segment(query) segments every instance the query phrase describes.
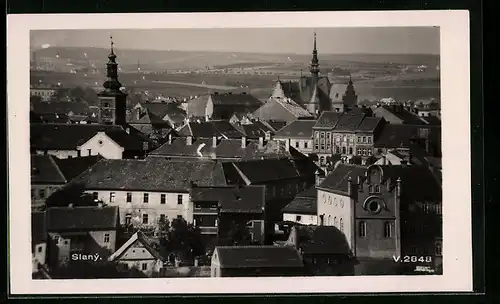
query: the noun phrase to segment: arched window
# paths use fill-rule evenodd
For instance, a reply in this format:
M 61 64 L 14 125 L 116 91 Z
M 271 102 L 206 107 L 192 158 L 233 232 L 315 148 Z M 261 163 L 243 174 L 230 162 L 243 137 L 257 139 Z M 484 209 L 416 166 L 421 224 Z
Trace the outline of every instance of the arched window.
M 368 191 L 369 193 L 373 193 L 373 186 L 371 185 L 368 186 Z
M 334 217 L 334 226 L 337 227 L 338 226 L 338 222 L 337 217 Z
M 384 237 L 387 238 L 391 238 L 392 236 L 392 226 L 391 222 L 385 222 L 384 225 Z
M 327 224 L 328 226 L 331 225 L 331 215 L 328 215 Z
M 377 185 L 375 187 L 375 193 L 380 193 L 380 187 L 381 186 Z
M 359 232 L 358 230 L 359 237 L 363 238 L 366 237 L 366 222 L 362 221 L 360 222 L 359 223 Z
M 343 220 L 344 219 L 340 218 L 340 225 L 339 223 L 340 227 L 340 231 L 343 232 L 344 226 Z

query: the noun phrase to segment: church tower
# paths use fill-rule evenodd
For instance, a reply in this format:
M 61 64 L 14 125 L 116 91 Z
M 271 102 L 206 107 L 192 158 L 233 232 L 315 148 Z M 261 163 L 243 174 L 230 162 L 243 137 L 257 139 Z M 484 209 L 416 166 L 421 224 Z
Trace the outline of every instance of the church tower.
M 356 105 L 358 101 L 358 97 L 355 92 L 352 80 L 352 78 L 350 78 L 345 92 L 343 96 L 342 97 L 343 104 L 346 106 L 352 106 Z
M 99 105 L 98 118 L 99 124 L 126 125 L 126 104 L 127 94 L 119 90 L 122 86 L 118 79 L 118 65 L 116 61 L 117 56 L 114 53 L 112 37 L 111 37 L 111 49 L 108 57 L 107 70 L 107 80 L 103 83 L 104 90 L 98 93 Z
M 319 74 L 319 61 L 317 56 L 316 37 L 316 33 L 314 33 L 314 42 L 312 55 L 312 59 L 310 65 L 310 70 L 312 78 L 312 85 L 316 86 L 318 82 Z

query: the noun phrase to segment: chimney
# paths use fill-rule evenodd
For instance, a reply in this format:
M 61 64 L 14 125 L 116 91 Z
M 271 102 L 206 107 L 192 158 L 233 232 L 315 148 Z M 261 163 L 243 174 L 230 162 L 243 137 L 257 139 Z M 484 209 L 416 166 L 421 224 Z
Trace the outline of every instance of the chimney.
M 244 148 L 242 149 L 246 148 L 246 138 L 244 135 L 241 139 L 241 148 Z
M 168 136 L 168 144 L 172 144 L 172 135 L 171 132 Z
M 348 181 L 348 190 L 347 188 L 348 196 L 351 197 L 352 197 L 352 178 L 353 177 L 349 176 Z
M 186 144 L 187 146 L 191 146 L 192 144 L 192 136 L 188 136 L 186 139 Z
M 217 137 L 215 136 L 213 136 L 212 141 L 212 146 L 214 149 L 217 145 Z
M 397 183 L 396 186 L 396 196 L 399 197 L 400 197 L 401 193 L 401 179 L 399 176 L 396 182 Z
M 259 137 L 259 147 L 258 145 L 259 149 L 262 149 L 264 146 L 264 139 L 263 137 Z
M 73 203 L 69 203 L 68 206 L 69 208 L 73 208 L 74 204 L 73 206 Z

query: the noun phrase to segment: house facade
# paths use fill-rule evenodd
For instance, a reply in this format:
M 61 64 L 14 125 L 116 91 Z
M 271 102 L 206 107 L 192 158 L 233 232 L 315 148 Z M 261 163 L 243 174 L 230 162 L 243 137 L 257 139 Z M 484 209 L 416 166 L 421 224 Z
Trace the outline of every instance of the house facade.
M 282 141 L 286 144 L 284 145 L 293 147 L 302 153 L 308 155 L 314 151 L 313 144 L 313 128 L 316 123 L 316 120 L 300 120 L 300 119 L 292 122 L 274 134 L 273 139 L 278 141 Z
M 435 243 L 441 236 L 441 222 L 438 215 L 434 214 L 429 211 L 432 207 L 440 208 L 441 200 L 441 187 L 428 168 L 420 166 L 385 166 L 373 165 L 368 167 L 340 164 L 335 169 L 318 187 L 318 226 L 335 226 L 344 234 L 349 246 L 360 263 L 357 267 L 357 273 L 368 274 L 396 274 L 402 271 L 401 267 L 396 267 L 392 256 L 414 255 L 414 250 L 418 247 L 417 243 L 426 250 L 429 258 L 419 266 L 430 266 L 431 262 L 436 260 L 435 251 Z M 425 228 L 415 231 L 414 225 L 425 225 Z
M 317 225 L 318 221 L 317 214 L 317 191 L 315 186 L 308 189 L 297 194 L 295 198 L 282 210 L 283 214 L 283 222 L 293 222 L 298 224 L 307 225 Z
M 49 248 L 48 249 L 50 259 L 49 266 L 55 268 L 62 266 L 66 266 L 73 262 L 77 262 L 82 260 L 81 256 L 96 255 L 105 260 L 116 248 L 116 233 L 119 222 L 118 208 L 114 207 L 101 206 L 79 207 L 67 206 L 69 207 L 52 207 L 47 210 L 47 227 Z

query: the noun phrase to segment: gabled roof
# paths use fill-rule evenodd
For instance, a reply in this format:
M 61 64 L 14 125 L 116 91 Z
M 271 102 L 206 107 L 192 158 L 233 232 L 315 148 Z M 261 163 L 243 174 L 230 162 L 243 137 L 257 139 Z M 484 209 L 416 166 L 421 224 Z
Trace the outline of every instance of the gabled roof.
M 127 159 L 119 160 L 103 159 L 72 181 L 85 184 L 87 189 L 92 190 L 104 189 L 109 190 L 161 191 L 170 192 L 180 191 L 185 192 L 189 191 L 192 182 L 202 186 L 225 186 L 226 183 L 223 170 L 221 165 L 214 161 L 208 160 L 184 160 L 180 161 L 170 160 L 158 157 L 149 157 L 143 160 L 137 160 Z
M 337 131 L 349 131 L 357 129 L 365 117 L 365 115 L 364 114 L 360 114 L 354 113 L 355 114 L 348 113 L 344 113 L 340 118 L 338 122 L 335 127 L 336 132 Z
M 94 165 L 100 160 L 104 158 L 99 155 L 96 156 L 88 156 L 72 158 L 62 159 L 54 158 L 55 162 L 59 168 L 66 180 L 69 181 L 76 177 Z
M 287 124 L 287 122 L 283 121 L 278 121 L 272 120 L 268 121 L 262 122 L 268 124 L 275 132 L 280 130 L 286 126 Z
M 301 117 L 312 117 L 314 116 L 296 102 L 293 100 L 289 98 L 269 98 L 271 99 L 267 102 L 272 102 L 272 101 L 276 102 L 282 106 L 282 107 L 288 111 L 294 116 L 298 118 Z
M 227 106 L 244 107 L 248 109 L 256 109 L 261 106 L 261 102 L 256 98 L 250 94 L 244 93 L 237 94 L 235 93 L 229 92 L 224 94 L 218 93 L 214 93 L 210 94 L 214 106 L 222 105 Z
M 316 124 L 316 120 L 297 120 L 292 122 L 286 126 L 275 133 L 274 138 L 299 138 L 304 139 L 302 138 L 308 139 L 312 138 L 313 132 L 313 128 Z
M 93 206 L 80 206 L 78 207 L 52 207 L 47 209 L 47 231 L 52 232 L 73 230 L 82 231 L 107 230 L 113 230 L 117 228 L 118 224 L 118 206 L 112 206 L 101 207 Z
M 389 112 L 397 117 L 402 120 L 404 124 L 421 125 L 425 124 L 418 116 L 406 110 L 403 105 L 395 104 L 393 105 L 382 105 L 381 107 L 385 110 Z
M 132 110 L 132 112 L 128 115 L 127 119 L 127 123 L 132 124 L 142 124 L 161 125 L 165 125 L 169 123 L 165 121 L 161 117 L 155 114 L 149 109 L 147 108 L 144 110 L 143 110 L 139 108 Z
M 361 123 L 357 126 L 356 131 L 367 132 L 374 132 L 378 125 L 382 123 L 383 119 L 384 118 L 376 117 L 364 117 L 364 118 Z
M 233 165 L 240 174 L 252 184 L 257 184 L 265 182 L 286 179 L 299 178 L 300 176 L 292 160 L 286 159 L 266 159 L 264 160 L 257 160 L 234 162 Z
M 317 190 L 315 186 L 314 186 L 298 194 L 282 211 L 283 213 L 302 214 L 306 214 L 317 215 Z
M 143 245 L 143 248 L 147 250 L 155 259 L 162 260 L 161 256 L 151 245 L 149 241 L 145 235 L 141 231 L 137 231 L 117 250 L 108 258 L 108 261 L 112 261 L 119 260 L 126 252 L 130 247 L 138 242 Z
M 314 126 L 314 128 L 326 128 L 331 129 L 335 127 L 341 118 L 343 114 L 344 113 L 329 111 L 323 111 Z
M 260 214 L 264 212 L 265 204 L 265 186 L 225 187 L 198 187 L 194 186 L 190 192 L 192 202 L 219 202 L 219 212 L 224 213 L 256 213 Z
M 262 268 L 266 267 L 279 268 L 299 268 L 303 267 L 303 262 L 297 250 L 287 246 L 232 246 L 230 247 L 216 247 L 214 254 L 217 254 L 221 268 Z
M 251 160 L 274 159 L 291 159 L 292 157 L 288 150 L 283 142 L 275 141 L 268 141 L 261 147 L 257 141 L 249 141 L 247 145 L 245 150 L 245 154 L 243 155 L 242 160 L 247 161 Z
M 121 126 L 93 124 L 30 124 L 30 144 L 32 148 L 42 150 L 76 150 L 78 146 L 84 144 L 99 132 L 103 132 L 126 150 L 133 150 L 142 149 L 142 140 L 137 136 L 131 134 L 127 134 Z
M 55 160 L 55 157 L 51 155 L 31 155 L 31 184 L 64 184 L 68 181 L 65 177 L 63 173 L 58 166 Z
M 311 225 L 305 226 L 298 225 L 291 229 L 295 229 L 298 237 L 298 246 L 304 255 L 313 254 L 325 254 L 346 255 L 350 257 L 353 257 L 351 249 L 344 234 L 339 229 L 334 226 L 315 226 Z
M 385 124 L 379 136 L 375 139 L 374 144 L 375 147 L 395 148 L 402 147 L 411 147 L 413 139 L 418 138 L 418 134 L 420 126 L 409 125 L 399 124 Z
M 179 107 L 176 103 L 170 103 L 172 102 L 167 103 L 155 102 L 143 102 L 139 104 L 141 105 L 141 107 L 148 110 L 148 113 L 152 114 L 160 118 L 160 120 L 167 114 L 185 114 L 185 111 Z
M 190 117 L 205 117 L 206 112 L 205 112 L 208 101 L 209 95 L 203 95 L 199 97 L 188 101 L 187 112 L 187 116 Z
M 357 180 L 357 176 L 364 176 L 366 169 L 366 167 L 356 165 L 352 165 L 344 164 L 340 163 L 323 181 L 317 188 L 320 189 L 324 189 L 347 194 L 349 176 L 354 184 Z
M 207 122 L 189 122 L 185 125 L 178 131 L 179 135 L 185 137 L 190 136 L 198 138 L 211 138 L 214 136 L 219 137 L 221 136 L 227 138 L 240 138 L 244 135 L 239 131 L 228 121 L 209 121 Z

